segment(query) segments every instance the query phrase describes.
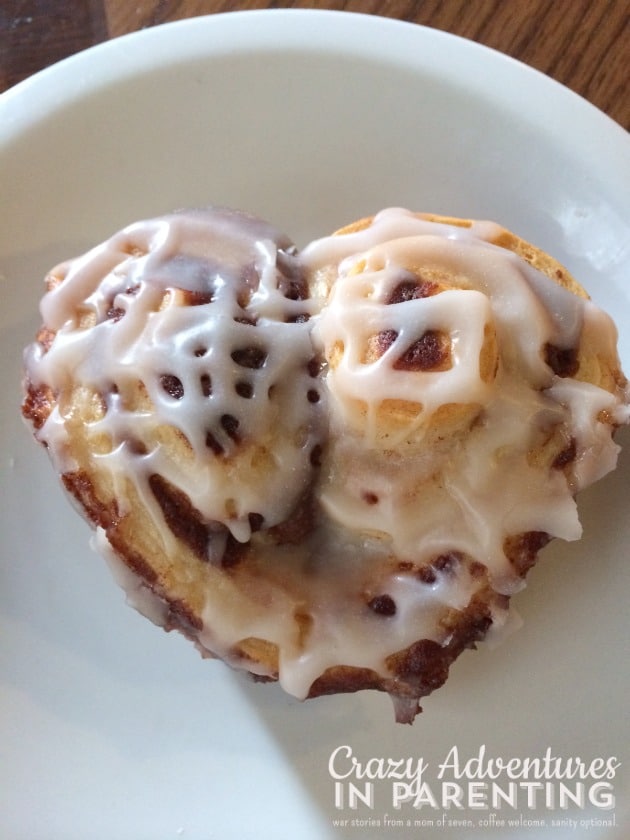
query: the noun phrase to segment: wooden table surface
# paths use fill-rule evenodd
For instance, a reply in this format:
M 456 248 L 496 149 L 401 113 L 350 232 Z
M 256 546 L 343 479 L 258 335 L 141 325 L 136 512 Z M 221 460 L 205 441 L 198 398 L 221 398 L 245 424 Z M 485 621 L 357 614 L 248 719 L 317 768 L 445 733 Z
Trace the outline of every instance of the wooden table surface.
M 629 67 L 630 63 L 630 0 L 347 0 L 343 2 L 266 2 L 254 0 L 239 3 L 226 0 L 58 0 L 0 0 L 0 92 L 42 68 L 68 55 L 110 38 L 165 22 L 198 15 L 249 9 L 274 8 L 325 8 L 389 16 L 449 31 L 497 49 L 542 71 L 580 94 L 626 128 L 630 129 Z

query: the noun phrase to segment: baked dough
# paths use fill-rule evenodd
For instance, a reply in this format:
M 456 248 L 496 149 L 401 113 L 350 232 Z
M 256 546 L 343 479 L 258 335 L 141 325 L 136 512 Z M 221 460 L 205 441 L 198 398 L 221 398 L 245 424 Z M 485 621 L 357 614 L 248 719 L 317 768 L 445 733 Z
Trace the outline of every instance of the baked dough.
M 390 208 L 307 245 L 301 252 L 271 225 L 241 213 L 211 207 L 132 224 L 92 251 L 51 271 L 41 309 L 44 324 L 25 355 L 23 414 L 47 448 L 66 488 L 95 529 L 95 541 L 135 606 L 167 630 L 178 629 L 207 654 L 265 680 L 277 680 L 296 698 L 373 688 L 390 693 L 399 721 L 411 722 L 420 709 L 419 700 L 443 683 L 456 656 L 506 625 L 510 599 L 550 538 L 580 538 L 575 493 L 614 468 L 619 450 L 611 435 L 629 416 L 628 385 L 620 369 L 614 324 L 555 259 L 494 223 L 469 221 Z

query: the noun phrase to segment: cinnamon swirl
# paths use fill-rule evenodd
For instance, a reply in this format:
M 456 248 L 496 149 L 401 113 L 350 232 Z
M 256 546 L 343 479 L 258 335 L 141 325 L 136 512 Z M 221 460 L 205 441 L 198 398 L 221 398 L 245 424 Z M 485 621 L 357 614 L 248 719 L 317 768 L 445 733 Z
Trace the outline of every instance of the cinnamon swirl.
M 132 224 L 92 251 L 51 271 L 41 307 L 43 326 L 25 355 L 23 414 L 50 455 L 64 485 L 95 529 L 95 540 L 133 604 L 164 628 L 180 630 L 206 654 L 281 685 L 297 698 L 374 688 L 390 693 L 399 721 L 412 722 L 422 698 L 443 683 L 456 656 L 505 625 L 511 596 L 520 589 L 541 548 L 552 538 L 575 540 L 581 535 L 575 493 L 616 467 L 614 429 L 630 419 L 628 384 L 620 368 L 613 322 L 554 258 L 497 225 L 388 209 L 307 245 L 301 252 L 270 225 L 241 213 L 211 207 Z

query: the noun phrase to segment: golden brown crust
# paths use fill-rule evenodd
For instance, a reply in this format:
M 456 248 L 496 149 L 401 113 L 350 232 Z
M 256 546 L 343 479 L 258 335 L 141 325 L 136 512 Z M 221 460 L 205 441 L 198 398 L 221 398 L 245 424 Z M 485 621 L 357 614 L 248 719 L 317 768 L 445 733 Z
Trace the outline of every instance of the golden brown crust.
M 578 296 L 585 298 L 589 297 L 585 290 L 561 263 L 538 247 L 533 245 L 505 228 L 500 228 L 497 236 L 491 240 L 494 244 L 516 254 L 554 281 Z M 417 217 L 428 221 L 468 228 L 473 224 L 473 220 L 428 213 L 416 213 Z M 368 228 L 372 223 L 374 217 L 365 217 L 335 231 L 335 235 L 342 235 L 354 233 Z
M 73 412 L 67 426 L 70 436 L 67 455 L 80 466 L 62 475 L 62 481 L 92 524 L 104 530 L 109 542 L 124 564 L 166 606 L 166 630 L 176 629 L 195 641 L 203 628 L 203 588 L 216 586 L 220 575 L 238 583 L 239 569 L 247 563 L 251 549 L 228 537 L 221 569 L 207 563 L 206 551 L 211 528 L 189 498 L 159 474 L 150 476 L 149 487 L 179 548 L 177 563 L 153 531 L 150 516 L 131 481 L 124 488 L 125 505 L 119 502 L 120 489 L 107 474 L 98 468 L 96 456 L 111 449 L 111 441 L 94 431 L 93 423 L 104 413 L 104 396 L 77 383 L 71 394 Z M 483 579 L 465 608 L 445 611 L 440 620 L 443 641 L 421 639 L 386 658 L 388 676 L 348 664 L 329 667 L 312 682 L 308 697 L 375 688 L 397 697 L 419 700 L 444 683 L 451 665 L 461 652 L 483 639 L 492 623 L 493 608 L 505 609 L 507 599 L 494 591 L 485 577 L 485 567 L 468 562 L 470 575 Z M 612 391 L 626 382 L 611 359 L 569 355 L 549 346 L 548 362 L 558 375 L 577 375 Z M 493 243 L 514 253 L 572 293 L 584 298 L 588 295 L 563 266 L 547 254 L 502 228 Z M 249 635 L 233 647 L 230 662 L 266 679 L 278 679 L 280 653 L 275 643 Z M 310 493 L 306 493 L 288 520 L 266 531 L 266 541 L 281 546 L 299 543 L 314 527 L 316 515 Z M 519 576 L 524 577 L 550 537 L 542 532 L 528 532 L 507 539 L 503 550 Z M 23 415 L 39 431 L 54 408 L 58 398 L 49 387 L 26 382 Z M 574 442 L 551 434 L 544 449 L 532 453 L 532 464 L 538 459 L 564 470 L 574 457 Z M 410 363 L 435 370 L 448 369 L 449 357 L 439 335 L 426 337 Z M 477 417 L 477 406 L 446 406 L 434 419 L 442 435 L 452 426 L 467 429 Z M 156 437 L 179 464 L 188 465 L 193 458 L 187 441 L 176 429 L 160 426 Z M 488 383 L 497 375 L 496 336 L 488 332 L 480 359 L 481 376 Z M 383 406 L 388 424 L 405 424 L 418 405 L 392 402 Z M 134 391 L 118 396 L 129 405 L 141 405 L 149 412 L 153 408 L 141 382 Z M 428 214 L 417 214 L 427 220 L 468 227 L 473 223 L 469 220 Z M 339 237 L 370 227 L 372 218 L 363 218 L 335 232 Z M 365 350 L 372 360 L 384 352 L 385 337 L 378 334 Z M 296 612 L 295 621 L 299 634 L 308 637 L 310 617 Z M 44 354 L 55 336 L 50 330 L 42 329 L 37 339 Z M 423 281 L 436 286 L 426 294 L 439 290 L 439 277 Z M 416 570 L 419 577 L 433 575 L 432 569 Z M 146 447 L 147 441 L 128 441 L 129 446 Z M 53 275 L 50 284 L 64 283 L 62 275 Z M 328 363 L 335 365 L 334 349 Z

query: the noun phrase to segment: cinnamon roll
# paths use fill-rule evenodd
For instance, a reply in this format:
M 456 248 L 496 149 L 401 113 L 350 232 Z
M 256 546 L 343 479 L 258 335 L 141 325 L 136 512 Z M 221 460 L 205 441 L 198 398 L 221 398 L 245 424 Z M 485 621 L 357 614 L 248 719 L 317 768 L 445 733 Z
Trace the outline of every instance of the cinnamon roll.
M 240 212 L 212 208 L 183 212 L 130 225 L 99 247 L 52 270 L 41 306 L 43 325 L 25 355 L 23 413 L 95 533 L 95 541 L 134 605 L 162 627 L 180 630 L 205 654 L 280 685 L 298 699 L 371 688 L 392 696 L 398 721 L 413 721 L 421 698 L 443 684 L 458 654 L 505 626 L 511 599 L 547 541 L 581 537 L 575 494 L 616 467 L 614 430 L 630 420 L 630 392 L 618 361 L 615 325 L 556 260 L 498 225 L 388 209 L 307 245 L 300 251 L 271 225 Z

